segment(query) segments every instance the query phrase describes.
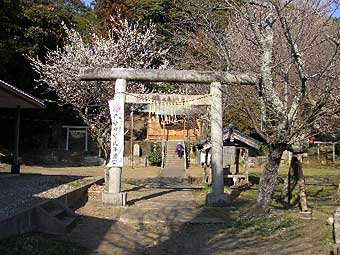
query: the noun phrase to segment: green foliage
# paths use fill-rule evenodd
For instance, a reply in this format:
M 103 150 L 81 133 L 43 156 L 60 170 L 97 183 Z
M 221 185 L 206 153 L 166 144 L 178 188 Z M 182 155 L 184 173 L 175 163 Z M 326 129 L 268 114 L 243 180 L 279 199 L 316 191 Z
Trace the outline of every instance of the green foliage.
M 170 1 L 166 0 L 128 0 L 127 3 L 134 16 L 135 17 L 141 22 L 146 22 L 145 26 L 151 20 L 155 22 L 156 23 L 165 23 L 165 13 L 170 3 Z
M 152 149 L 151 152 L 148 157 L 149 162 L 150 160 L 151 165 L 156 166 L 160 166 L 160 165 L 162 161 L 162 156 L 161 147 L 159 143 L 155 143 L 152 145 Z
M 5 0 L 0 2 L 0 60 L 0 78 L 29 92 L 34 94 L 34 79 L 36 77 L 27 60 L 22 54 L 26 54 L 43 58 L 47 49 L 55 49 L 63 45 L 65 34 L 63 28 L 63 23 L 69 26 L 72 24 L 83 34 L 88 34 L 97 24 L 95 17 L 92 13 L 91 9 L 87 7 L 79 0 Z
M 156 24 L 156 26 L 158 33 L 158 39 L 159 43 L 165 43 L 171 34 L 170 27 L 169 13 L 171 6 L 171 1 L 167 0 L 127 0 L 127 4 L 130 11 L 133 19 L 138 21 L 141 25 L 148 25 L 151 21 Z

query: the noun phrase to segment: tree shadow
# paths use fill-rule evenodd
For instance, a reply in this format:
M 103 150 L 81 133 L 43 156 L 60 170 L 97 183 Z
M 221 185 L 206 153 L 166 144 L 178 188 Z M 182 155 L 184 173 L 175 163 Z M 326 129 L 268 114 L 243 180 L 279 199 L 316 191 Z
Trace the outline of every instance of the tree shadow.
M 86 216 L 82 216 L 80 223 L 70 235 L 70 240 L 78 242 L 97 254 L 148 254 L 152 255 L 167 254 L 226 254 L 230 255 L 257 254 L 277 254 L 281 255 L 298 254 L 326 254 L 328 248 L 324 248 L 322 237 L 311 233 L 318 233 L 319 229 L 318 224 L 307 224 L 306 230 L 296 223 L 287 220 L 281 215 L 271 217 L 267 219 L 249 219 L 240 213 L 239 208 L 251 208 L 255 202 L 238 196 L 230 207 L 222 208 L 198 208 L 193 215 L 186 207 L 186 200 L 174 206 L 160 207 L 155 210 L 148 210 L 142 206 L 136 208 L 139 220 L 130 222 L 122 221 L 122 216 L 112 219 Z M 120 216 L 141 202 L 151 200 L 155 198 L 160 198 L 164 195 L 173 193 L 181 189 L 163 189 L 163 190 L 129 201 L 130 207 L 120 209 Z M 105 204 L 95 210 L 114 210 Z
M 215 254 L 241 255 L 246 254 L 273 254 L 277 255 L 300 254 L 324 254 L 328 250 L 321 244 L 322 238 L 314 238 L 318 234 L 312 235 L 307 233 L 318 233 L 318 224 L 308 224 L 308 228 L 302 230 L 299 225 L 286 221 L 281 217 L 256 220 L 246 218 L 240 213 L 239 208 L 250 208 L 255 202 L 238 196 L 230 207 L 222 208 L 195 208 L 188 210 L 188 201 L 182 201 L 173 206 L 160 207 L 155 210 L 147 210 L 140 202 L 152 200 L 177 191 L 185 191 L 189 189 L 176 189 L 164 188 L 138 198 L 131 199 L 128 204 L 133 205 L 125 208 L 118 208 L 102 203 L 100 198 L 93 201 L 85 199 L 79 202 L 75 208 L 80 208 L 81 214 L 68 234 L 62 238 L 71 242 L 75 242 L 85 247 L 94 254 L 156 254 L 184 254 L 188 255 Z M 129 210 L 134 208 L 138 203 L 141 205 L 135 209 L 139 217 L 137 222 L 123 222 L 121 216 Z M 125 191 L 139 191 L 146 187 L 140 184 Z M 72 176 L 68 181 L 79 178 L 79 176 Z M 56 183 L 51 182 L 50 187 L 55 187 Z M 45 189 L 41 187 L 37 192 Z
M 282 234 L 279 229 L 266 234 L 265 231 L 270 231 L 265 229 L 259 234 L 254 231 L 255 226 L 251 223 L 244 222 L 230 218 L 230 222 L 210 224 L 198 223 L 175 223 L 173 218 L 168 217 L 166 222 L 127 224 L 114 220 L 102 219 L 90 217 L 83 217 L 80 224 L 84 225 L 72 233 L 69 240 L 78 242 L 97 254 L 148 254 L 152 255 L 167 254 L 226 254 L 230 255 L 253 254 L 280 254 L 284 255 L 297 254 L 325 254 L 325 250 L 320 243 L 312 242 L 307 238 L 299 238 L 300 231 L 297 226 L 293 226 L 289 227 L 289 233 Z M 170 211 L 175 216 L 183 212 L 179 209 L 173 208 Z M 169 210 L 159 211 L 159 218 L 163 218 L 164 214 L 169 214 Z M 192 219 L 193 220 L 208 216 L 201 212 Z
M 155 193 L 145 196 L 141 197 L 137 199 L 133 199 L 129 201 L 128 200 L 128 205 L 130 206 L 140 201 L 143 201 L 158 197 L 159 197 L 166 194 L 174 192 L 179 189 L 167 189 L 165 190 L 164 190 L 160 192 Z

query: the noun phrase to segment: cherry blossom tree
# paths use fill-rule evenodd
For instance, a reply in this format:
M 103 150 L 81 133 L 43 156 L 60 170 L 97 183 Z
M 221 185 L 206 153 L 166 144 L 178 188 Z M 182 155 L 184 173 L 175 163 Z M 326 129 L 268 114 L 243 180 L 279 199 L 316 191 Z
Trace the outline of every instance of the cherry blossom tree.
M 85 43 L 78 32 L 65 26 L 65 31 L 67 35 L 64 47 L 56 50 L 48 50 L 44 60 L 28 57 L 34 70 L 40 75 L 39 81 L 42 86 L 47 86 L 47 91 L 54 91 L 57 95 L 59 99 L 59 103 L 69 105 L 72 109 L 76 111 L 86 125 L 90 127 L 90 133 L 97 143 L 103 153 L 103 157 L 107 159 L 109 152 L 109 137 L 111 125 L 109 110 L 107 103 L 114 95 L 114 82 L 90 82 L 80 81 L 78 75 L 81 68 L 86 67 L 103 67 L 110 68 L 114 67 L 131 68 L 149 68 L 154 69 L 167 67 L 168 63 L 166 57 L 167 49 L 161 49 L 156 47 L 156 32 L 155 27 L 152 23 L 147 27 L 139 27 L 138 24 L 130 24 L 125 20 L 113 20 L 115 25 L 109 33 L 107 37 L 103 37 L 93 34 L 89 43 Z M 128 90 L 131 92 L 145 92 L 149 89 L 147 85 L 130 83 Z

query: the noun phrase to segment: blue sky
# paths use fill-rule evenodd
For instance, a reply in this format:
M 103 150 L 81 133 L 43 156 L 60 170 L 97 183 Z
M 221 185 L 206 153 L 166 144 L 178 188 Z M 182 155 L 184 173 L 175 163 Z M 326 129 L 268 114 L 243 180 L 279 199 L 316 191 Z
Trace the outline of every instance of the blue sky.
M 338 8 L 336 12 L 334 14 L 335 17 L 340 17 L 340 9 Z
M 93 0 L 81 0 L 87 5 L 89 5 L 92 1 Z

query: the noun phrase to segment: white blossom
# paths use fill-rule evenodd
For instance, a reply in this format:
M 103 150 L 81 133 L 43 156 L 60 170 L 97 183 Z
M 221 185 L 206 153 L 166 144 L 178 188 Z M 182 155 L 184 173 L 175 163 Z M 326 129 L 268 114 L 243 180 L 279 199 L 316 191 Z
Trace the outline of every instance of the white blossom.
M 90 126 L 91 133 L 106 156 L 108 155 L 108 144 L 110 125 L 110 117 L 107 102 L 114 97 L 114 82 L 96 82 L 80 81 L 79 76 L 80 69 L 85 67 L 92 68 L 112 68 L 116 67 L 127 68 L 145 68 L 152 69 L 165 68 L 169 65 L 166 56 L 168 49 L 160 49 L 155 46 L 156 38 L 156 32 L 155 25 L 151 24 L 147 27 L 141 27 L 137 24 L 130 25 L 126 20 L 118 20 L 115 27 L 111 30 L 106 38 L 93 34 L 90 42 L 84 42 L 79 32 L 64 26 L 66 34 L 66 38 L 64 47 L 48 51 L 44 60 L 28 57 L 31 63 L 32 68 L 40 75 L 38 82 L 42 85 L 47 85 L 47 90 L 56 92 L 60 104 L 66 104 L 70 106 L 77 112 L 86 125 Z M 131 92 L 145 92 L 146 88 L 143 84 L 131 83 L 128 89 Z

